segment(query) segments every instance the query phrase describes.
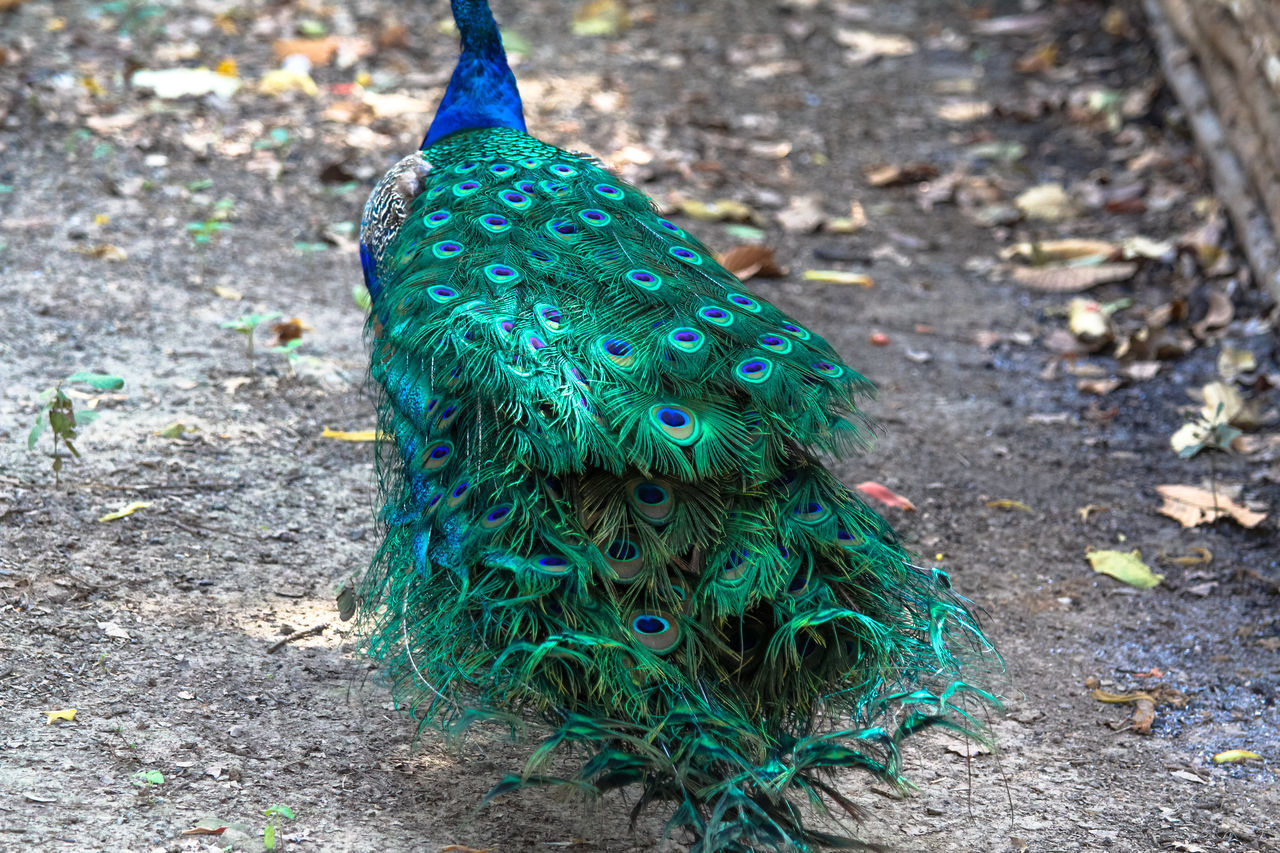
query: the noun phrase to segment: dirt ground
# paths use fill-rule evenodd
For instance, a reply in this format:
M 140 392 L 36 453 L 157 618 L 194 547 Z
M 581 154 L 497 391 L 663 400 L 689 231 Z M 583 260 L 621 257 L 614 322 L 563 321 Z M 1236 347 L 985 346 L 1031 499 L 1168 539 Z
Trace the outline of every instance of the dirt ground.
M 515 59 L 533 132 L 551 142 L 600 154 L 661 201 L 735 199 L 751 206 L 789 276 L 750 285 L 821 332 L 882 389 L 870 408 L 883 427 L 874 454 L 839 465 L 849 483 L 874 480 L 912 499 L 918 511 L 883 511 L 980 609 L 1008 664 L 1007 712 L 991 721 L 1000 750 L 966 759 L 953 743 L 923 737 L 908 753 L 918 793 L 903 799 L 850 773 L 839 788 L 870 812 L 860 836 L 899 851 L 1280 851 L 1280 546 L 1280 467 L 1274 451 L 1177 459 L 1168 441 L 1228 344 L 1255 354 L 1259 376 L 1277 373 L 1275 335 L 1229 254 L 1209 273 L 1187 257 L 1144 261 L 1136 276 L 1091 292 L 1102 303 L 1132 298 L 1134 318 L 1183 297 L 1189 327 L 1225 293 L 1235 314 L 1147 378 L 1126 377 L 1111 349 L 1063 359 L 1066 294 L 1038 293 L 1008 279 L 997 253 L 1020 240 L 1060 237 L 1171 239 L 1205 223 L 1209 188 L 1132 7 L 1083 2 L 755 0 L 631 3 L 632 27 L 614 38 L 571 35 L 572 4 L 498 1 L 498 16 L 525 47 Z M 418 142 L 428 118 L 414 103 L 358 109 L 352 80 L 435 105 L 455 54 L 443 2 L 59 2 L 32 0 L 0 14 L 0 594 L 0 850 L 263 850 L 264 808 L 287 805 L 283 850 L 438 850 L 453 844 L 499 851 L 683 849 L 649 819 L 629 833 L 624 802 L 590 805 L 535 791 L 475 811 L 476 802 L 527 750 L 487 736 L 452 750 L 396 714 L 336 613 L 334 592 L 365 565 L 374 547 L 371 445 L 322 438 L 323 429 L 371 429 L 352 229 L 372 181 Z M 120 392 L 77 390 L 76 405 L 101 412 L 54 485 L 47 434 L 36 453 L 25 447 L 39 391 L 78 369 L 124 376 Z M 382 43 L 312 69 L 321 91 L 270 96 L 255 86 L 278 63 L 272 41 L 316 30 Z M 1225 521 L 1189 529 L 1157 513 L 1156 485 L 1210 479 L 1273 513 L 1253 530 Z M 132 70 L 214 65 L 232 58 L 247 86 L 230 98 L 162 99 L 124 84 Z M 1043 182 L 1067 185 L 1083 205 L 1067 222 L 1012 221 L 987 197 L 976 208 L 944 185 L 967 175 L 1000 201 Z M 260 331 L 253 375 L 240 337 L 219 324 L 253 312 L 280 312 L 309 326 L 292 367 Z M 1138 549 L 1165 581 L 1141 591 L 1091 571 L 1086 548 Z M 858 198 L 869 224 L 850 235 L 809 228 L 793 216 L 806 195 L 837 218 Z M 1150 692 L 1160 700 L 1149 735 L 1132 731 L 1133 706 L 1097 701 L 1090 689 Z M 909 36 L 914 51 L 857 65 L 855 30 Z M 919 163 L 939 169 L 930 186 L 870 186 L 869 166 Z M 803 280 L 815 267 L 869 273 L 872 289 Z M 718 250 L 741 240 L 731 224 L 689 225 Z M 1243 388 L 1265 410 L 1278 402 L 1265 381 Z M 1247 748 L 1262 760 L 1216 765 L 1214 754 Z M 974 145 L 1016 145 L 1021 156 L 978 155 Z M 150 505 L 114 522 L 98 519 L 137 500 Z M 1028 14 L 1048 17 L 1004 29 L 989 20 Z M 1111 112 L 1096 91 L 1135 95 Z M 1025 67 L 1046 44 L 1057 45 L 1045 68 Z M 1141 205 L 1116 187 L 1136 175 Z M 73 708 L 75 720 L 50 723 L 44 712 Z M 228 827 L 221 835 L 181 835 L 194 827 Z M 1204 548 L 1210 563 L 1178 562 Z

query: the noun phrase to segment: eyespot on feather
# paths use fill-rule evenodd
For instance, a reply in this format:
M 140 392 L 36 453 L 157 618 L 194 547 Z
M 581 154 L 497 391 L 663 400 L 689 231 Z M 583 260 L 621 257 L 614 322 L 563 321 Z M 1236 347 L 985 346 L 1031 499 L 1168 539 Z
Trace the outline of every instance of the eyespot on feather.
M 550 334 L 555 335 L 569 331 L 570 325 L 562 310 L 553 305 L 543 304 L 535 307 L 535 313 L 541 326 Z
M 549 554 L 539 554 L 531 557 L 528 562 L 529 568 L 536 573 L 549 576 L 562 576 L 567 574 L 572 570 L 569 561 L 561 555 Z
M 567 164 L 558 162 L 547 165 L 547 170 L 552 174 L 560 178 L 569 178 L 579 175 L 579 170 Z
M 675 619 L 667 614 L 654 612 L 641 612 L 633 614 L 629 622 L 630 633 L 634 640 L 656 654 L 667 654 L 678 645 L 680 638 L 680 628 Z
M 465 503 L 469 491 L 470 485 L 468 480 L 464 479 L 458 482 L 449 492 L 448 496 L 445 501 L 446 507 L 450 509 L 455 509 Z
M 651 407 L 649 415 L 652 424 L 664 435 L 678 445 L 685 446 L 695 443 L 700 436 L 700 429 L 697 417 L 693 412 L 683 406 L 663 404 Z
M 793 345 L 791 340 L 782 336 L 769 333 L 760 336 L 757 340 L 758 345 L 767 350 L 776 353 L 785 355 L 791 352 Z
M 762 305 L 757 301 L 749 297 L 739 293 L 729 293 L 726 297 L 729 302 L 752 313 L 759 313 L 762 309 Z
M 418 467 L 424 471 L 433 471 L 444 467 L 449 462 L 454 450 L 452 442 L 445 440 L 441 440 L 432 443 L 423 448 L 422 455 L 422 461 Z
M 643 269 L 633 269 L 626 273 L 627 280 L 634 285 L 646 291 L 656 291 L 661 288 L 663 282 L 661 276 L 649 270 Z
M 606 336 L 598 340 L 598 349 L 605 359 L 617 367 L 626 370 L 634 366 L 636 359 L 634 348 L 629 341 L 621 338 Z
M 502 215 L 490 213 L 477 217 L 476 222 L 483 230 L 492 234 L 500 234 L 510 230 L 512 222 Z
M 630 503 L 639 514 L 652 524 L 661 525 L 669 519 L 674 509 L 674 502 L 667 489 L 656 483 L 648 481 L 640 481 L 632 484 L 629 490 Z
M 832 513 L 829 507 L 818 501 L 810 501 L 802 503 L 793 509 L 793 516 L 803 524 L 818 524 L 830 517 Z
M 523 211 L 529 209 L 532 205 L 532 200 L 529 194 L 517 190 L 509 189 L 498 191 L 497 196 L 498 200 L 505 205 L 515 210 Z
M 695 329 L 687 327 L 680 327 L 671 331 L 667 337 L 668 343 L 676 349 L 682 352 L 692 354 L 702 349 L 706 342 L 706 336 Z
M 735 319 L 733 313 L 725 309 L 715 306 L 708 306 L 699 310 L 698 315 L 703 319 L 718 326 L 725 327 L 732 325 Z
M 638 547 L 632 541 L 625 539 L 615 539 L 607 548 L 604 553 L 606 562 L 616 575 L 616 580 L 621 583 L 628 583 L 634 581 L 643 568 L 643 561 Z
M 513 506 L 509 504 L 501 504 L 489 508 L 480 520 L 479 525 L 482 529 L 489 530 L 496 530 L 511 522 Z
M 453 240 L 442 240 L 435 243 L 432 248 L 433 255 L 438 259 L 445 260 L 456 257 L 464 251 L 464 245 L 457 241 Z
M 809 331 L 793 323 L 785 323 L 780 326 L 786 333 L 800 340 L 810 340 L 811 334 Z
M 595 209 L 587 209 L 579 212 L 579 218 L 583 220 L 587 225 L 594 227 L 603 227 L 609 224 L 612 218 L 608 214 L 601 210 Z
M 759 357 L 752 357 L 739 362 L 734 371 L 736 378 L 749 384 L 759 384 L 768 380 L 773 370 L 773 362 L 767 358 Z
M 484 272 L 487 279 L 494 284 L 504 285 L 513 284 L 519 281 L 522 277 L 521 271 L 514 267 L 504 264 L 489 264 L 484 267 Z
M 424 226 L 430 229 L 435 229 L 441 227 L 449 222 L 452 217 L 451 212 L 444 210 L 437 210 L 432 212 L 425 214 L 422 220 Z
M 844 369 L 838 365 L 824 360 L 820 360 L 812 363 L 812 368 L 817 372 L 829 378 L 838 378 L 843 375 Z
M 669 249 L 669 254 L 681 261 L 695 266 L 703 264 L 703 256 L 686 247 L 680 246 L 675 246 Z

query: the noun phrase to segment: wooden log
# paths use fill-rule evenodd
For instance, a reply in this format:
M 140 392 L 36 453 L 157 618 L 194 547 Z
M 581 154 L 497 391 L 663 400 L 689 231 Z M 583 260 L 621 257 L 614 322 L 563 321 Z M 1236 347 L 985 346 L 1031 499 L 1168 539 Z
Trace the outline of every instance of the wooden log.
M 1143 5 L 1159 54 L 1162 68 L 1172 91 L 1187 111 L 1189 123 L 1207 162 L 1217 194 L 1228 214 L 1256 280 L 1276 301 L 1280 301 L 1280 251 L 1277 247 L 1277 235 L 1280 231 L 1280 186 L 1276 182 L 1274 169 L 1259 170 L 1258 161 L 1270 162 L 1257 125 L 1238 92 L 1234 66 L 1219 55 L 1210 41 L 1201 32 L 1191 4 L 1204 4 L 1207 0 L 1143 0 Z M 1264 6 L 1250 10 L 1269 17 L 1255 19 L 1269 21 L 1270 10 Z M 1274 221 L 1269 211 L 1274 210 L 1279 215 Z M 1261 174 L 1266 180 L 1255 180 Z

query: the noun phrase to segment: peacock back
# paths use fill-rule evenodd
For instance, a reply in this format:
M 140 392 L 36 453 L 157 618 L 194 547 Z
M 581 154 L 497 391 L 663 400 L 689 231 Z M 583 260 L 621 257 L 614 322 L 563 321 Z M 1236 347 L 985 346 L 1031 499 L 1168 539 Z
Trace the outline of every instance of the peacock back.
M 692 827 L 702 850 L 802 849 L 830 838 L 803 827 L 790 794 L 838 796 L 822 773 L 851 765 L 897 782 L 900 739 L 931 724 L 971 729 L 968 704 L 994 701 L 960 678 L 961 659 L 985 648 L 982 632 L 941 571 L 916 566 L 889 526 L 829 473 L 819 460 L 861 444 L 866 430 L 853 404 L 871 385 L 841 361 L 825 340 L 744 287 L 690 233 L 658 215 L 649 199 L 587 157 L 562 151 L 513 128 L 486 128 L 453 133 L 396 166 L 372 194 L 363 223 L 364 262 L 373 304 L 368 331 L 380 406 L 383 542 L 361 588 L 364 637 L 402 705 L 451 729 L 477 719 L 540 720 L 549 734 L 524 769 L 494 790 L 499 793 L 532 781 L 563 781 L 594 792 L 639 784 L 642 801 L 674 799 L 674 824 Z M 551 779 L 544 768 L 557 746 L 586 746 L 586 759 L 569 778 Z

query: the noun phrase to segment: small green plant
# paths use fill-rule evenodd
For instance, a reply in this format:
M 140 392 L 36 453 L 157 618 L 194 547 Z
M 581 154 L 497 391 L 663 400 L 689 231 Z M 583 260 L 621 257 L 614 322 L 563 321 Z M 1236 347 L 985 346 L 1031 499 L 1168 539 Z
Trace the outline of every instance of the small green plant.
M 201 246 L 209 244 L 222 232 L 231 229 L 230 220 L 234 214 L 235 200 L 230 198 L 224 198 L 215 202 L 209 216 L 203 221 L 187 223 L 186 230 L 190 233 L 195 244 Z
M 1182 426 L 1171 438 L 1171 443 L 1180 458 L 1189 459 L 1206 450 L 1227 453 L 1231 452 L 1231 442 L 1243 433 L 1230 424 L 1231 416 L 1224 401 L 1218 400 L 1211 411 L 1208 399 L 1205 406 Z M 1210 464 L 1210 486 L 1216 513 L 1217 507 L 1217 455 L 1211 452 L 1209 456 Z
M 245 337 L 247 353 L 251 374 L 256 372 L 254 362 L 255 351 L 254 346 L 254 335 L 257 327 L 264 323 L 275 319 L 282 315 L 277 312 L 261 314 L 247 314 L 233 320 L 220 323 L 221 327 L 237 332 Z
M 265 809 L 264 813 L 267 817 L 267 823 L 264 829 L 264 846 L 266 850 L 275 850 L 277 845 L 277 833 L 284 820 L 293 820 L 295 816 L 293 810 L 285 805 L 276 804 Z
M 165 778 L 160 770 L 151 770 L 141 770 L 134 773 L 131 780 L 133 785 L 140 788 L 151 788 L 164 784 Z
M 296 376 L 295 365 L 298 358 L 296 351 L 303 343 L 301 339 L 295 338 L 288 341 L 280 345 L 269 348 L 268 352 L 282 356 L 286 361 L 289 371 L 289 377 Z
M 50 430 L 52 437 L 52 469 L 55 474 L 55 485 L 60 485 L 59 476 L 63 466 L 63 455 L 58 452 L 60 442 L 73 457 L 80 458 L 80 454 L 74 443 L 79 437 L 78 431 L 98 417 L 97 411 L 76 412 L 73 401 L 63 388 L 66 384 L 85 384 L 102 391 L 117 390 L 124 386 L 124 380 L 117 376 L 77 371 L 41 393 L 37 399 L 39 407 L 35 422 L 28 435 L 28 448 L 33 451 L 45 429 Z

